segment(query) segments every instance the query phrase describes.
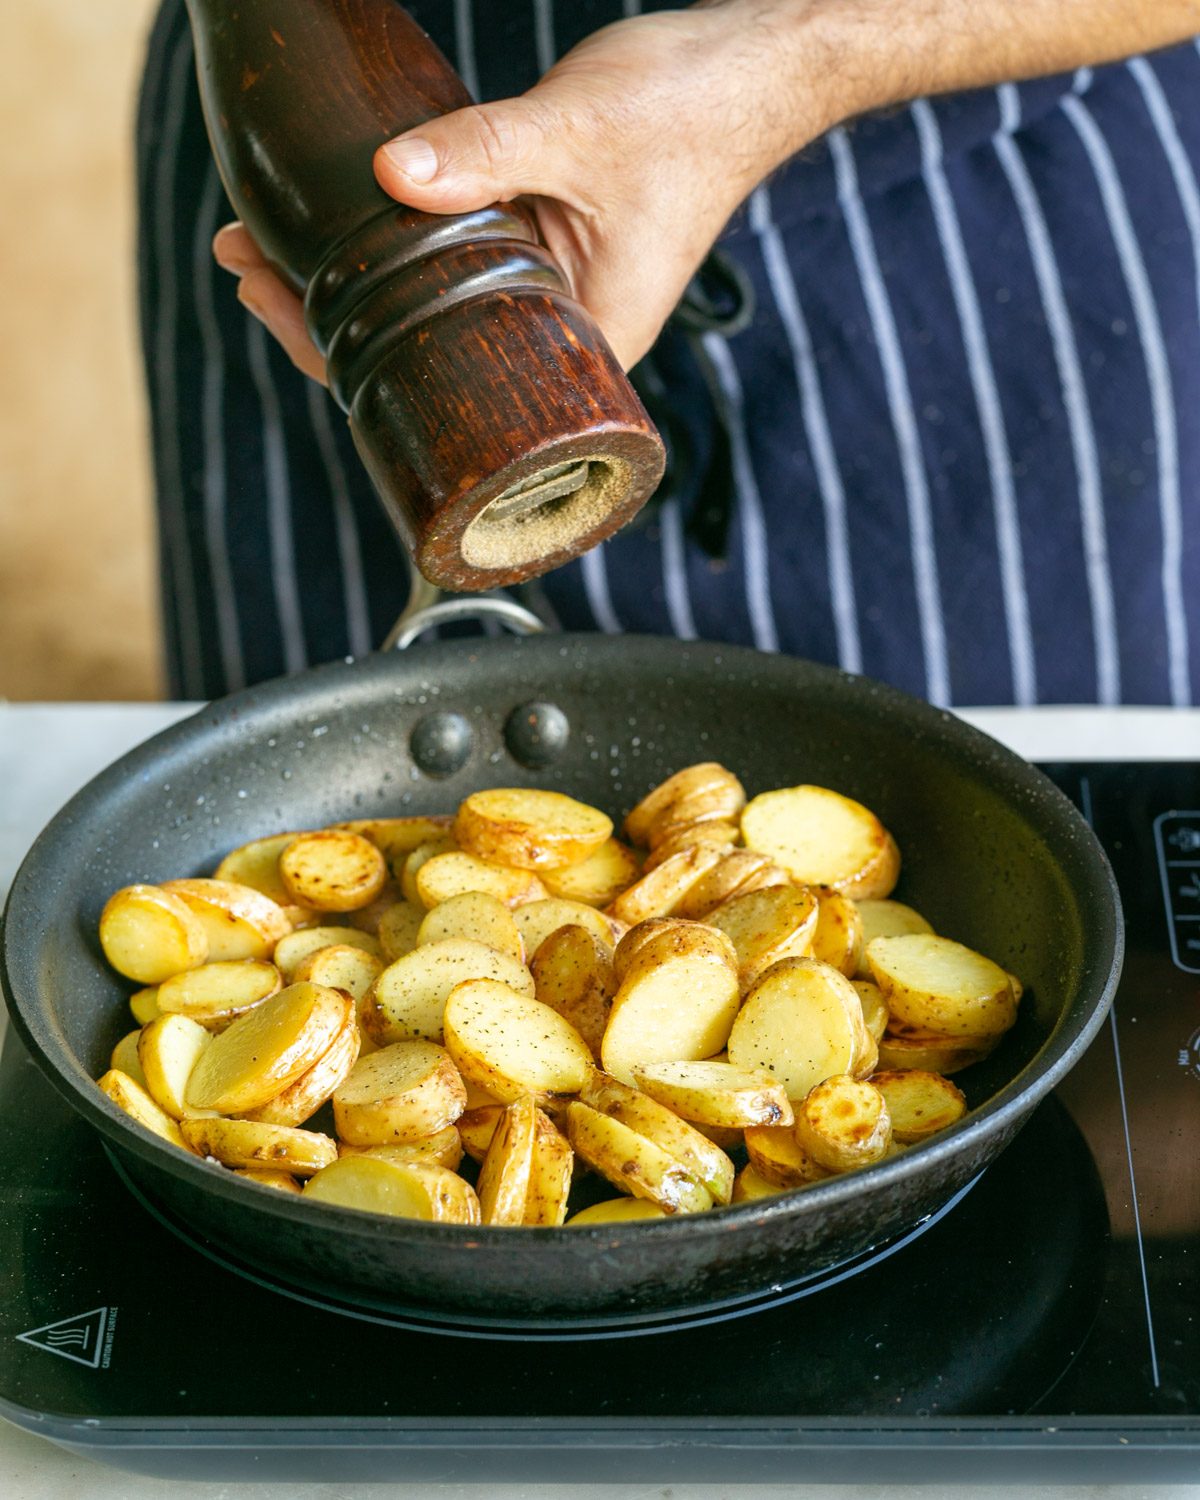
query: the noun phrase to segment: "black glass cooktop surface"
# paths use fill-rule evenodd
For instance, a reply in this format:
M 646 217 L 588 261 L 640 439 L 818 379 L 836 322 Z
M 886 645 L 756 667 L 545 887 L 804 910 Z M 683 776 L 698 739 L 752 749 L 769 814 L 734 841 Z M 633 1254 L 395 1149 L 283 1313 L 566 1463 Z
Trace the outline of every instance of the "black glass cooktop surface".
M 298 1286 L 275 1288 L 242 1273 L 218 1245 L 194 1246 L 121 1183 L 97 1136 L 60 1101 L 10 1033 L 0 1067 L 0 1411 L 27 1428 L 114 1464 L 180 1478 L 717 1481 L 1051 1479 L 1075 1483 L 1200 1475 L 1200 767 L 1166 764 L 1050 768 L 1092 820 L 1112 859 L 1126 908 L 1129 949 L 1115 1012 L 1082 1062 L 995 1164 L 946 1211 L 911 1234 L 813 1283 L 639 1336 L 493 1340 L 468 1329 L 431 1332 L 370 1308 L 326 1306 Z

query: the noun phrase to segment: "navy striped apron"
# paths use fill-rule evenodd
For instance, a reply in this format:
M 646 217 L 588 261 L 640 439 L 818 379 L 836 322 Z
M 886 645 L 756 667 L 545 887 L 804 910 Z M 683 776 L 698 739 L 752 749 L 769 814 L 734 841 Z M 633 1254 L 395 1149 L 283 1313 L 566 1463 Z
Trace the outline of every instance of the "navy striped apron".
M 1191 43 L 1120 65 L 927 101 L 830 132 L 756 191 L 719 246 L 753 287 L 755 315 L 739 333 L 665 331 L 647 373 L 693 455 L 667 497 L 611 542 L 544 580 L 545 596 L 565 628 L 726 640 L 840 664 L 946 705 L 1069 702 L 1190 704 L 1200 691 L 1200 50 Z M 172 692 L 196 699 L 377 646 L 406 600 L 408 567 L 356 459 L 344 420 L 324 391 L 304 379 L 237 301 L 233 279 L 212 265 L 209 242 L 230 213 L 204 137 L 183 0 L 167 0 L 154 29 L 138 119 L 141 313 L 153 429 L 166 640 Z M 482 99 L 517 94 L 581 37 L 639 7 L 631 0 L 413 0 L 410 8 Z M 719 437 L 730 477 L 726 534 L 719 548 L 704 539 L 700 492 Z

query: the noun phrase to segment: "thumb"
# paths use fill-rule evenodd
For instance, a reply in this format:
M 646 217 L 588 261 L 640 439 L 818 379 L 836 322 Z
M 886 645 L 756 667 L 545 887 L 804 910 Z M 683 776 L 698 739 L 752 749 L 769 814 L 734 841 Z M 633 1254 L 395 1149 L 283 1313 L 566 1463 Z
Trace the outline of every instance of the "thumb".
M 393 197 L 410 206 L 434 213 L 465 212 L 525 194 L 561 195 L 570 160 L 563 142 L 569 133 L 555 128 L 553 112 L 533 93 L 522 97 L 467 108 L 430 120 L 379 148 L 374 159 L 375 174 L 381 187 Z

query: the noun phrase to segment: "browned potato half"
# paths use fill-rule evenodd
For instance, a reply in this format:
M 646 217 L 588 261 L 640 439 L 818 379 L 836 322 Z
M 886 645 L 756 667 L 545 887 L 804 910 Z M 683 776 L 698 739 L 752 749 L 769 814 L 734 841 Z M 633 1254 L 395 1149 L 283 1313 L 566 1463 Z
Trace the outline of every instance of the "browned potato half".
M 616 987 L 613 965 L 608 949 L 592 932 L 579 925 L 566 925 L 555 930 L 538 946 L 531 963 L 536 999 L 566 1019 L 584 1039 L 594 1057 L 598 1058 Z
M 855 903 L 839 893 L 825 888 L 814 890 L 818 905 L 817 923 L 812 939 L 811 956 L 832 966 L 851 979 L 858 972 L 863 954 L 863 924 Z
M 917 1143 L 946 1128 L 964 1116 L 967 1108 L 965 1097 L 957 1087 L 942 1075 L 924 1070 L 886 1070 L 876 1073 L 870 1080 L 886 1100 L 894 1138 L 902 1144 Z
M 138 1055 L 138 1046 L 142 1031 L 138 1029 L 127 1033 L 117 1044 L 111 1053 L 109 1066 L 110 1070 L 118 1071 L 129 1077 L 143 1088 L 147 1089 L 147 1082 Z
M 389 1161 L 367 1156 L 342 1157 L 309 1180 L 304 1190 L 306 1198 L 357 1211 L 443 1223 L 480 1224 L 479 1204 L 474 1190 L 463 1178 L 445 1168 Z
M 221 862 L 214 873 L 215 879 L 245 886 L 257 890 L 283 908 L 295 926 L 311 917 L 311 908 L 295 902 L 279 871 L 279 857 L 292 841 L 301 835 L 297 830 L 256 839 L 232 851 Z
M 456 1123 L 465 1154 L 480 1163 L 485 1159 L 498 1125 L 505 1115 L 506 1106 L 497 1102 L 473 1107 L 465 1110 Z
M 657 1219 L 669 1217 L 664 1209 L 651 1200 L 631 1197 L 621 1197 L 592 1205 L 580 1211 L 565 1221 L 567 1227 L 607 1224 L 622 1224 L 636 1220 Z
M 443 902 L 424 914 L 419 927 L 415 946 L 450 939 L 465 939 L 485 944 L 521 963 L 525 961 L 525 951 L 518 925 L 511 910 L 495 897 L 484 892 L 466 891 Z
M 465 1108 L 466 1092 L 453 1061 L 444 1049 L 425 1040 L 395 1043 L 360 1059 L 333 1094 L 333 1112 L 339 1137 L 352 1145 L 391 1145 L 418 1142 L 454 1123 Z
M 532 1098 L 523 1097 L 513 1101 L 502 1112 L 480 1170 L 477 1188 L 483 1224 L 519 1226 L 524 1223 L 537 1131 L 537 1110 Z
M 110 1069 L 98 1081 L 98 1087 L 125 1113 L 141 1126 L 176 1147 L 190 1152 L 191 1148 L 181 1135 L 178 1123 L 159 1106 L 142 1086 L 129 1076 L 118 1070 Z
M 574 1169 L 574 1154 L 568 1141 L 543 1111 L 537 1110 L 536 1115 L 536 1128 L 523 1223 L 535 1227 L 559 1227 L 565 1222 Z
M 626 817 L 624 827 L 627 837 L 635 844 L 652 847 L 670 835 L 671 827 L 709 820 L 729 821 L 735 819 L 745 802 L 745 794 L 736 776 L 717 763 L 697 763 L 674 774 L 649 792 Z M 682 803 L 685 808 L 702 808 L 705 815 L 678 816 L 676 811 Z
M 563 869 L 542 871 L 541 877 L 550 895 L 596 907 L 605 907 L 640 876 L 640 862 L 635 852 L 614 838 L 610 838 L 583 861 Z
M 811 891 L 780 885 L 733 897 L 708 916 L 707 922 L 730 938 L 737 955 L 739 982 L 744 994 L 767 969 L 784 959 L 810 956 L 818 921 L 818 902 Z
M 782 1084 L 770 1073 L 749 1071 L 721 1061 L 702 1060 L 691 1062 L 664 1062 L 641 1065 L 633 1069 L 633 1079 L 637 1087 L 684 1119 L 699 1124 L 737 1129 L 757 1125 L 787 1126 L 793 1122 L 793 1110 Z
M 150 986 L 138 990 L 130 998 L 129 1002 L 131 1013 L 140 1026 L 147 1024 L 161 1013 L 157 1001 L 157 986 Z
M 709 821 L 694 824 L 679 830 L 648 852 L 642 866 L 642 873 L 647 874 L 658 866 L 674 856 L 688 849 L 700 846 L 711 848 L 723 855 L 733 851 L 740 840 L 740 828 L 734 823 L 719 821 Z
M 188 1082 L 186 1102 L 190 1109 L 236 1113 L 259 1108 L 294 1082 L 324 1054 L 353 1012 L 353 1002 L 340 992 L 302 981 L 286 988 L 249 1011 L 218 1036 L 201 1056 Z
M 723 1049 L 738 1011 L 739 993 L 736 974 L 724 954 L 698 925 L 695 929 L 671 929 L 650 939 L 634 955 L 615 995 L 601 1047 L 601 1057 L 605 1070 L 623 1083 L 630 1083 L 636 1065 L 655 1062 L 700 1060 Z
M 668 1108 L 641 1092 L 601 1072 L 593 1070 L 580 1093 L 580 1102 L 622 1123 L 656 1145 L 681 1164 L 691 1177 L 707 1190 L 710 1197 L 719 1204 L 729 1203 L 735 1171 L 732 1161 L 720 1148 Z
M 445 1044 L 464 1078 L 487 1090 L 503 1102 L 511 1102 L 528 1093 L 539 1100 L 546 1096 L 577 1094 L 592 1066 L 592 1055 L 577 1031 L 554 1011 L 504 984 L 484 979 L 461 984 L 452 991 L 445 1007 Z
M 878 1066 L 885 1071 L 916 1069 L 946 1075 L 957 1073 L 987 1057 L 998 1043 L 999 1037 L 947 1037 L 908 1027 L 897 1021 L 889 1021 L 888 1027 L 878 1044 Z
M 745 1132 L 745 1145 L 750 1162 L 759 1179 L 779 1189 L 807 1186 L 826 1179 L 831 1173 L 819 1164 L 798 1139 L 794 1127 L 761 1127 L 749 1127 Z
M 199 1155 L 212 1157 L 224 1165 L 235 1168 L 265 1167 L 300 1177 L 311 1176 L 337 1159 L 337 1145 L 331 1138 L 313 1131 L 257 1122 L 213 1117 L 183 1120 L 179 1128 L 185 1140 Z
M 795 1132 L 797 1141 L 821 1165 L 834 1172 L 851 1171 L 879 1160 L 886 1155 L 891 1142 L 891 1119 L 884 1096 L 873 1084 L 844 1075 L 827 1079 L 813 1088 L 797 1109 Z
M 692 886 L 677 908 L 678 917 L 702 919 L 724 902 L 742 892 L 747 883 L 765 875 L 767 885 L 789 885 L 790 878 L 765 855 L 749 850 L 732 850 Z
M 349 830 L 326 829 L 296 837 L 279 856 L 279 873 L 294 902 L 322 911 L 339 912 L 354 911 L 366 906 L 378 896 L 389 875 L 383 854 L 374 843 Z
M 382 951 L 380 943 L 375 937 L 350 926 L 312 926 L 292 932 L 277 942 L 274 953 L 274 962 L 287 983 L 294 982 L 299 965 L 311 954 L 323 948 L 337 945 L 352 946 L 379 958 Z
M 722 851 L 707 846 L 697 845 L 687 847 L 644 874 L 613 901 L 607 909 L 607 914 L 619 921 L 632 926 L 652 919 L 672 916 L 697 881 L 721 861 Z
M 381 918 L 378 933 L 379 944 L 384 958 L 389 963 L 409 953 L 418 946 L 418 934 L 426 913 L 425 908 L 406 899 L 393 905 Z
M 868 1032 L 878 1045 L 888 1025 L 889 1015 L 886 1001 L 880 988 L 871 980 L 853 979 L 852 984 L 859 996 L 862 1008 L 864 1021 Z
M 661 954 L 668 947 L 680 952 L 694 951 L 696 945 L 702 945 L 725 960 L 735 970 L 737 963 L 736 951 L 726 935 L 706 924 L 674 917 L 650 919 L 631 928 L 622 936 L 613 953 L 614 973 L 618 983 L 622 982 L 634 959 L 646 944 L 667 932 L 677 933 L 677 942 L 671 945 L 659 943 L 655 951 Z
M 297 1194 L 303 1191 L 295 1178 L 286 1172 L 259 1168 L 235 1168 L 233 1174 L 245 1179 L 274 1190 Z
M 656 1144 L 618 1120 L 579 1102 L 573 1102 L 568 1109 L 569 1140 L 577 1156 L 622 1190 L 657 1203 L 667 1214 L 703 1212 L 712 1207 L 712 1197 L 688 1172 L 682 1164 Z
M 509 867 L 537 871 L 563 869 L 579 863 L 597 851 L 613 834 L 612 820 L 601 811 L 556 791 L 493 788 L 472 793 L 460 804 L 453 828 L 461 849 L 485 861 Z
M 888 938 L 875 938 L 869 946 L 868 960 L 875 979 L 884 994 L 891 1014 L 909 1025 L 945 1036 L 990 1036 L 1003 1034 L 1015 1023 L 1017 1006 L 1006 970 L 962 944 L 930 934 L 911 934 Z
M 359 947 L 346 944 L 333 944 L 312 951 L 296 965 L 293 974 L 294 980 L 304 980 L 347 991 L 356 1001 L 361 1000 L 384 970 L 383 960 Z
M 352 1017 L 342 1028 L 322 1056 L 296 1080 L 264 1105 L 242 1114 L 242 1118 L 266 1123 L 297 1126 L 311 1118 L 331 1097 L 355 1065 L 360 1051 L 360 1037 L 356 1022 Z
M 787 959 L 767 971 L 750 992 L 729 1034 L 729 1061 L 739 1067 L 771 1074 L 780 1082 L 791 1100 L 803 1099 L 816 1084 L 831 1076 L 853 1072 L 870 1040 L 865 1028 L 859 997 L 848 980 L 835 969 L 810 958 Z
M 388 880 L 374 899 L 365 906 L 344 915 L 344 919 L 348 925 L 377 937 L 384 919 L 393 908 L 404 903 L 402 889 L 398 881 Z
M 420 903 L 429 909 L 459 894 L 470 891 L 489 893 L 508 907 L 518 907 L 528 902 L 544 899 L 547 893 L 539 878 L 532 872 L 489 864 L 472 855 L 460 852 L 448 852 L 434 856 L 422 864 L 416 876 L 416 890 Z
M 828 886 L 853 899 L 889 897 L 899 876 L 900 858 L 896 845 L 877 817 L 860 803 L 824 787 L 805 785 L 762 793 L 747 805 L 740 820 L 745 846 L 768 854 L 803 886 Z
M 391 867 L 397 868 L 410 853 L 421 845 L 444 839 L 451 835 L 453 817 L 448 814 L 404 817 L 352 820 L 332 825 L 338 829 L 348 830 L 367 839 L 378 847 Z
M 610 950 L 616 945 L 613 923 L 598 911 L 587 905 L 558 898 L 549 898 L 522 905 L 513 915 L 524 944 L 525 955 L 530 959 L 551 934 L 568 925 L 582 926 L 590 932 L 598 942 Z
M 212 1031 L 221 1031 L 239 1017 L 278 992 L 282 986 L 281 974 L 273 963 L 259 959 L 210 962 L 198 969 L 184 972 L 165 981 L 158 987 L 157 1004 L 160 1012 L 183 1015 Z
M 360 1023 L 379 1047 L 409 1039 L 442 1040 L 444 1011 L 449 994 L 466 980 L 492 979 L 533 999 L 535 982 L 523 964 L 485 944 L 464 939 L 448 939 L 422 945 L 384 969 L 358 1011 Z
M 432 1135 L 403 1145 L 361 1146 L 339 1143 L 339 1156 L 364 1155 L 398 1163 L 438 1165 L 456 1172 L 463 1158 L 463 1146 L 457 1125 L 449 1125 Z
M 863 925 L 863 938 L 856 978 L 871 979 L 871 974 L 865 951 L 867 945 L 877 937 L 905 935 L 915 933 L 933 933 L 932 925 L 918 912 L 904 903 L 889 899 L 858 899 L 854 900 Z
M 742 1168 L 736 1177 L 731 1201 L 735 1204 L 776 1196 L 785 1189 L 764 1179 L 751 1162 Z
M 144 985 L 155 985 L 177 973 L 202 965 L 210 954 L 205 925 L 180 896 L 151 885 L 134 885 L 118 891 L 107 901 L 100 918 L 99 937 L 106 959 L 119 973 Z
M 159 1106 L 178 1121 L 193 1113 L 186 1104 L 186 1089 L 192 1071 L 212 1041 L 212 1036 L 203 1026 L 181 1014 L 163 1014 L 143 1028 L 137 1046 L 137 1054 L 147 1091 Z
M 425 906 L 418 893 L 416 878 L 425 863 L 438 855 L 458 851 L 458 846 L 451 833 L 447 832 L 418 846 L 409 853 L 398 866 L 402 895 L 409 904 L 424 912 Z
M 270 958 L 277 942 L 292 930 L 292 922 L 279 905 L 254 888 L 221 880 L 190 879 L 165 882 L 163 889 L 180 898 L 200 921 L 208 941 L 208 962 Z

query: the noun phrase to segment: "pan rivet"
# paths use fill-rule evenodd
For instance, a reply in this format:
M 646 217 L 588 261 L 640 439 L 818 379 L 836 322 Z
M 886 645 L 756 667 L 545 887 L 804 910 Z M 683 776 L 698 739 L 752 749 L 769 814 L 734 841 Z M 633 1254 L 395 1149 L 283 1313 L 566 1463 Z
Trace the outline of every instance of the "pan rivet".
M 453 712 L 443 712 L 428 715 L 417 723 L 410 738 L 410 747 L 413 760 L 421 771 L 432 777 L 444 777 L 452 775 L 465 765 L 471 754 L 473 743 L 473 733 L 470 725 L 463 715 Z
M 566 748 L 570 734 L 569 722 L 565 713 L 555 704 L 539 701 L 533 701 L 518 706 L 510 713 L 504 728 L 505 741 L 511 756 L 524 766 L 531 769 L 548 765 L 558 758 Z

